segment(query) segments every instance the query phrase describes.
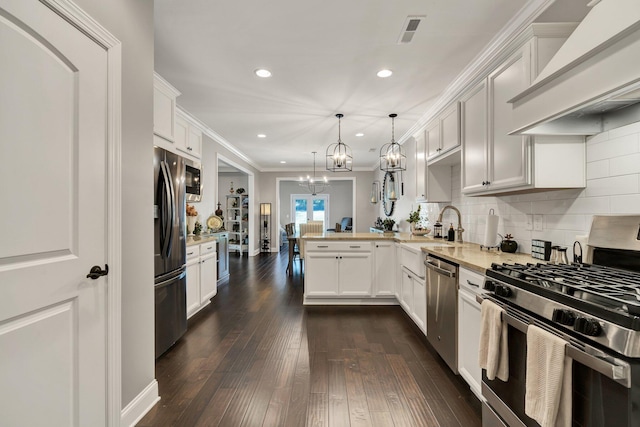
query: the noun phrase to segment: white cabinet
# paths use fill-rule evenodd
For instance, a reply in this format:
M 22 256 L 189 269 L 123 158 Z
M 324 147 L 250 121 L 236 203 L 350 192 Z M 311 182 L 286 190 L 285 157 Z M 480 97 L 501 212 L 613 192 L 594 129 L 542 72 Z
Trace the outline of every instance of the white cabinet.
M 186 287 L 187 285 L 186 294 L 187 317 L 190 317 L 200 309 L 201 302 L 200 301 L 200 273 L 199 246 L 189 246 L 187 249 L 186 272 Z
M 465 95 L 461 101 L 462 181 L 462 193 L 469 195 L 487 195 L 541 189 L 564 188 L 580 188 L 586 185 L 585 145 L 583 137 L 535 137 L 524 135 L 508 135 L 514 128 L 513 110 L 508 101 L 528 87 L 542 67 L 546 64 L 568 33 L 565 25 L 554 27 L 534 25 L 530 31 L 530 39 L 520 45 L 482 81 Z M 555 166 L 560 166 L 561 174 Z
M 460 143 L 459 122 L 459 105 L 456 103 L 442 112 L 439 116 L 426 126 L 425 130 L 413 136 L 416 141 L 416 193 L 420 199 L 430 202 L 449 202 L 451 198 L 451 165 L 459 163 L 459 149 Z
M 202 148 L 202 131 L 197 127 L 190 123 L 183 114 L 184 113 L 179 112 L 175 120 L 176 121 L 175 126 L 176 127 L 175 138 L 176 149 L 177 149 L 184 153 L 199 159 L 201 158 Z
M 481 316 L 480 305 L 476 300 L 476 296 L 479 292 L 484 280 L 481 275 L 461 267 L 459 268 L 458 319 L 458 367 L 459 373 L 469 385 L 474 394 L 482 401 L 481 388 L 482 373 L 478 363 L 478 356 Z
M 154 109 L 153 113 L 154 121 L 154 134 L 162 138 L 172 144 L 175 139 L 175 123 L 176 99 L 181 93 L 160 76 L 154 72 Z
M 431 124 L 427 126 L 425 133 L 427 149 L 427 160 L 430 162 L 434 161 L 438 156 L 442 156 L 454 149 L 460 146 L 459 121 L 459 103 L 454 103 L 442 112 L 438 118 L 434 120 Z
M 396 276 L 395 267 L 395 245 L 393 241 L 376 241 L 374 251 L 374 281 L 375 283 L 374 296 L 395 296 L 395 291 Z
M 212 241 L 201 245 L 200 254 L 200 302 L 202 306 L 207 305 L 213 297 L 217 294 L 216 247 L 216 241 Z
M 304 277 L 305 285 L 305 297 L 371 297 L 372 293 L 373 271 L 373 255 L 371 242 L 354 242 L 334 242 L 319 244 L 315 242 L 305 242 L 305 273 Z
M 192 245 L 187 247 L 186 277 L 187 281 L 187 317 L 189 318 L 209 304 L 211 299 L 217 294 L 216 261 L 216 242 L 213 241 L 199 245 Z
M 400 283 L 400 304 L 405 311 L 422 331 L 426 334 L 426 294 L 425 279 L 417 276 L 404 266 L 402 269 L 402 275 Z
M 488 149 L 487 144 L 487 104 L 486 97 L 487 91 L 486 82 L 484 80 L 468 92 L 461 100 L 461 128 L 462 150 L 461 162 L 462 166 L 462 192 L 467 194 L 477 190 L 481 190 L 485 188 L 486 181 L 487 153 Z

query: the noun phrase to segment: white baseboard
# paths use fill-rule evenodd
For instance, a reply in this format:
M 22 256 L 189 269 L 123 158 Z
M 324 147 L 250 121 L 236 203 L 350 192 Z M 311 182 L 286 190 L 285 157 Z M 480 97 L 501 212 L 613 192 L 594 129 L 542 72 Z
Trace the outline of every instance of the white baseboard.
M 378 305 L 399 305 L 399 304 L 396 298 L 392 296 L 386 297 L 378 297 L 374 298 L 370 297 L 356 298 L 351 297 L 347 298 L 325 297 L 327 298 L 317 297 L 305 297 L 303 299 L 303 305 L 354 305 L 360 305 L 364 306 L 367 305 L 371 306 Z
M 160 399 L 157 380 L 154 379 L 148 386 L 125 407 L 121 412 L 121 426 L 126 427 L 133 427 Z

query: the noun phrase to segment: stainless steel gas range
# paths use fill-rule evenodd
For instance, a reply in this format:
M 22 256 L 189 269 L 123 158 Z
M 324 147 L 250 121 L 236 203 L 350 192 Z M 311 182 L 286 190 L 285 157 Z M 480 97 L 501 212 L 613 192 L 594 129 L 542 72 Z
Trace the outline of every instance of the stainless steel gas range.
M 485 297 L 503 309 L 502 320 L 508 327 L 509 377 L 507 381 L 497 379 L 489 380 L 483 370 L 482 392 L 486 402 L 483 406 L 483 426 L 538 427 L 539 423 L 525 415 L 525 396 L 527 344 L 527 331 L 532 324 L 565 340 L 565 355 L 572 359 L 571 426 L 591 426 L 640 427 L 640 216 L 594 216 L 589 237 L 585 263 L 561 264 L 494 264 L 486 273 L 484 287 L 488 292 Z

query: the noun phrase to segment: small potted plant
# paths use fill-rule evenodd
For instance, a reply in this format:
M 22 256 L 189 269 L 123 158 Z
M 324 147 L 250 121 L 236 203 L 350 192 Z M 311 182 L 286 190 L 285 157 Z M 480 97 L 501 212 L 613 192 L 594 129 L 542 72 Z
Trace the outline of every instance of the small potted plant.
M 511 239 L 513 239 L 511 234 L 506 234 L 500 244 L 500 250 L 503 252 L 510 253 L 514 253 L 517 251 L 518 245 L 516 241 Z
M 395 224 L 395 220 L 389 217 L 388 217 L 383 220 L 383 225 L 384 233 L 393 233 L 393 228 Z

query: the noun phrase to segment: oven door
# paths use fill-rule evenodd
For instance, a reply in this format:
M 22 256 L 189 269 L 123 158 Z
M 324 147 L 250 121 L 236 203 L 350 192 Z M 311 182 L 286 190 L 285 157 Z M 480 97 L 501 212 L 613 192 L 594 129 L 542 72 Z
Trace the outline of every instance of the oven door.
M 516 427 L 539 427 L 538 423 L 526 415 L 524 411 L 526 370 L 526 332 L 529 324 L 535 324 L 568 340 L 567 353 L 573 360 L 572 379 L 572 426 L 577 427 L 599 426 L 640 427 L 639 387 L 637 381 L 637 367 L 625 360 L 612 356 L 581 342 L 548 324 L 508 305 L 492 297 L 488 297 L 506 310 L 502 320 L 508 323 L 509 373 L 508 381 L 504 382 L 498 379 L 488 380 L 484 369 L 482 381 L 482 393 L 486 401 L 483 408 L 483 427 L 501 426 Z

